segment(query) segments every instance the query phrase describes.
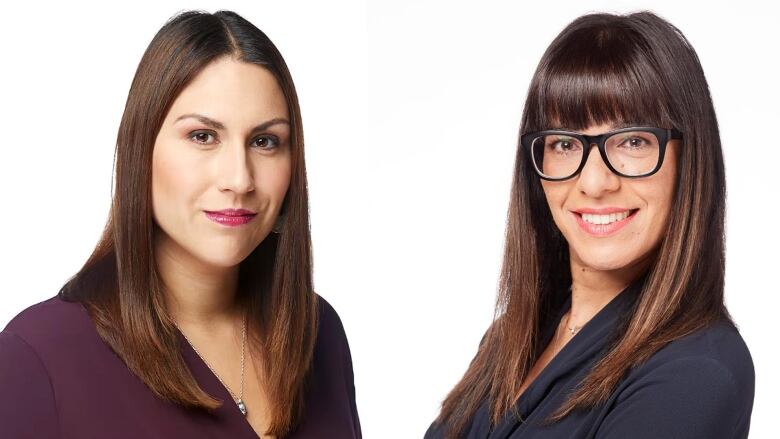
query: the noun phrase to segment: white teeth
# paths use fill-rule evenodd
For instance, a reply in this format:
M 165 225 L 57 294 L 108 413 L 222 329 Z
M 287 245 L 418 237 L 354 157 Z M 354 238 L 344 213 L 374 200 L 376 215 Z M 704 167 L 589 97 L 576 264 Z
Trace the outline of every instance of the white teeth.
M 581 216 L 584 221 L 593 224 L 609 224 L 617 221 L 621 221 L 625 219 L 630 215 L 630 211 L 625 211 L 618 213 L 614 213 L 603 215 L 582 213 Z

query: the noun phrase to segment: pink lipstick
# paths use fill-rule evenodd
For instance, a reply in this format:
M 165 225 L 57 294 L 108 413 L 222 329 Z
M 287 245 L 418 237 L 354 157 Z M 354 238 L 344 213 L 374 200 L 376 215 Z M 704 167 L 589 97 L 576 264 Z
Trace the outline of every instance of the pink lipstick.
M 612 235 L 627 225 L 634 218 L 636 213 L 640 209 L 631 209 L 611 207 L 605 208 L 583 208 L 572 211 L 576 221 L 582 230 L 593 236 L 602 237 Z
M 222 225 L 233 227 L 237 227 L 246 224 L 253 220 L 256 215 L 256 212 L 244 209 L 225 209 L 217 211 L 204 211 L 207 217 L 211 220 Z

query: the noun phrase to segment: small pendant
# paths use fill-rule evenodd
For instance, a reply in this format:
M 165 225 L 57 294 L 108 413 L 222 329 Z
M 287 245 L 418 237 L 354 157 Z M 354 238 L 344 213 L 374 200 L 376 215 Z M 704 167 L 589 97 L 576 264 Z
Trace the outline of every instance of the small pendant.
M 238 399 L 238 401 L 236 401 L 238 407 L 242 414 L 246 416 L 247 412 L 246 407 L 242 399 Z

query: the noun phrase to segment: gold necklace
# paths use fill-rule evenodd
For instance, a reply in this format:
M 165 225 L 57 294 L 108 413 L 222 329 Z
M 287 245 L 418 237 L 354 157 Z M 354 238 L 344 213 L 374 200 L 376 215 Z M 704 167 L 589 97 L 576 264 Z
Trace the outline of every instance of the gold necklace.
M 236 397 L 235 395 L 227 385 L 199 352 L 183 332 L 179 329 L 185 339 L 195 352 L 228 391 L 230 393 L 242 414 L 246 417 L 247 413 L 246 406 L 242 398 L 244 387 L 244 352 L 246 333 L 246 315 L 242 324 L 242 340 L 241 363 L 241 380 L 239 397 Z
M 554 358 L 564 346 L 559 344 L 561 329 L 561 324 L 565 321 L 565 327 L 568 329 L 572 336 L 581 329 L 582 326 L 576 326 L 573 328 L 569 326 L 570 312 L 567 312 L 565 320 L 563 316 L 556 327 L 553 340 L 554 344 L 556 348 L 553 355 Z
M 580 330 L 582 326 L 574 326 L 573 328 L 569 325 L 569 321 L 571 316 L 570 312 L 567 313 L 566 322 L 566 326 L 569 331 L 570 331 L 571 335 L 573 335 Z
M 583 326 L 577 326 L 573 327 L 569 326 L 569 322 L 571 315 L 571 309 L 568 310 L 566 314 L 566 326 L 569 331 L 570 331 L 571 335 L 574 335 Z M 572 289 L 573 287 L 574 286 L 570 285 L 569 290 L 570 293 L 572 293 Z

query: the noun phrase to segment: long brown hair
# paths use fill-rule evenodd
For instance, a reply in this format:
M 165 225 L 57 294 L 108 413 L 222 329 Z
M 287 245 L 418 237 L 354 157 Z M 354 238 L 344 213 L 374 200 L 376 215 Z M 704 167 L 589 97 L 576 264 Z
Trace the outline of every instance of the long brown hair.
M 598 362 L 560 408 L 547 419 L 553 423 L 576 409 L 586 409 L 605 402 L 626 372 L 647 359 L 666 344 L 721 319 L 732 321 L 723 303 L 725 175 L 719 132 L 707 82 L 694 49 L 676 27 L 648 11 L 628 15 L 590 14 L 575 19 L 555 38 L 541 59 L 530 85 L 520 126 L 520 134 L 560 126 L 581 130 L 593 124 L 622 122 L 678 128 L 685 137 L 679 150 L 676 189 L 669 223 L 650 268 L 642 276 L 645 280 L 630 317 L 625 320 L 607 354 Z M 555 225 L 538 178 L 526 153 L 518 143 L 508 216 L 504 257 L 494 320 L 464 376 L 444 400 L 437 422 L 443 425 L 449 437 L 460 437 L 481 402 L 488 401 L 493 425 L 510 409 L 515 414 L 520 387 L 542 350 L 540 333 L 566 298 L 571 278 L 568 244 Z
M 97 246 L 83 267 L 59 291 L 65 300 L 82 302 L 93 318 L 100 336 L 141 380 L 159 397 L 187 407 L 214 410 L 222 404 L 200 388 L 181 357 L 176 329 L 166 310 L 153 250 L 153 237 L 157 227 L 153 220 L 151 202 L 151 164 L 154 142 L 166 114 L 179 93 L 210 62 L 225 55 L 262 66 L 274 75 L 285 96 L 290 116 L 292 169 L 291 182 L 282 207 L 285 220 L 279 235 L 271 234 L 239 265 L 238 300 L 248 308 L 250 333 L 264 360 L 261 376 L 270 402 L 270 425 L 267 433 L 281 437 L 294 427 L 302 412 L 304 385 L 312 359 L 317 329 L 317 300 L 312 288 L 312 271 L 307 190 L 300 109 L 292 78 L 280 53 L 268 37 L 248 21 L 232 11 L 218 11 L 213 14 L 197 11 L 185 11 L 170 18 L 157 33 L 143 55 L 130 88 L 116 143 L 115 189 L 108 221 Z

